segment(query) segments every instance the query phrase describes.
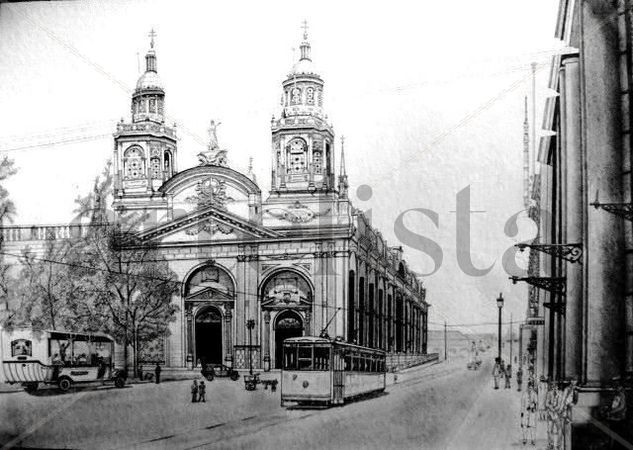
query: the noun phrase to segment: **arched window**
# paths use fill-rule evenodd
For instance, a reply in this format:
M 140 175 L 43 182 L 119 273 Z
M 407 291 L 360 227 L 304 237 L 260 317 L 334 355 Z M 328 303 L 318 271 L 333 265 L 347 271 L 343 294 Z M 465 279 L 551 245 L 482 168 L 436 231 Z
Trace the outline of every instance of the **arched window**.
M 139 179 L 145 177 L 145 161 L 144 154 L 143 150 L 139 147 L 135 146 L 136 147 L 131 147 L 126 150 L 124 156 L 124 174 L 125 179 Z
M 185 297 L 200 300 L 218 298 L 227 298 L 232 299 L 234 295 L 234 284 L 230 275 L 223 269 L 214 265 L 207 265 L 199 268 L 191 274 L 185 284 L 185 289 L 184 293 Z
M 291 105 L 297 105 L 301 103 L 301 89 L 296 87 L 291 90 Z
M 164 154 L 164 171 L 166 172 L 167 176 L 171 176 L 172 175 L 171 170 L 171 154 L 169 151 L 165 151 Z
M 307 153 L 307 144 L 302 138 L 294 138 L 289 143 L 287 147 L 287 169 L 289 174 L 299 174 L 307 171 L 306 157 Z
M 262 289 L 262 307 L 297 306 L 306 306 L 312 303 L 312 291 L 307 281 L 303 276 L 291 271 L 283 271 L 276 274 L 266 281 Z
M 348 323 L 347 327 L 348 331 L 348 336 L 347 338 L 348 342 L 352 343 L 356 340 L 355 319 L 355 296 L 356 276 L 354 271 L 350 269 L 348 276 L 348 303 L 347 307 Z

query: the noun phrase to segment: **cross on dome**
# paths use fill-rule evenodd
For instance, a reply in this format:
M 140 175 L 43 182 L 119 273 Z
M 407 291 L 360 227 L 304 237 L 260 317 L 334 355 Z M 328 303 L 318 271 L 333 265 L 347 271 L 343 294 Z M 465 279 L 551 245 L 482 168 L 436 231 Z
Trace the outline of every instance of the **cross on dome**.
M 154 39 L 157 35 L 157 34 L 153 28 L 152 28 L 150 32 L 148 33 L 148 37 L 150 37 L 150 46 L 153 50 L 154 46 Z
M 303 35 L 304 40 L 307 40 L 308 38 L 308 25 L 307 20 L 304 19 L 302 23 L 302 27 L 304 32 Z

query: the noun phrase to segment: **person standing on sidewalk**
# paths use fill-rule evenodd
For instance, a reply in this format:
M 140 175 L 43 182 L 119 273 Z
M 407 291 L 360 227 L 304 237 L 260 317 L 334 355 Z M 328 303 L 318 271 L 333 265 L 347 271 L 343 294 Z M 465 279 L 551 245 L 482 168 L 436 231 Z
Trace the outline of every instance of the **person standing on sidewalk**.
M 528 381 L 527 389 L 523 394 L 521 398 L 521 421 L 522 441 L 523 445 L 527 444 L 529 438 L 531 445 L 535 446 L 535 440 L 537 421 L 538 398 L 532 381 Z
M 206 402 L 206 387 L 204 381 L 201 381 L 198 387 L 198 402 Z
M 499 378 L 502 374 L 500 364 L 498 359 L 497 359 L 493 368 L 492 377 L 493 375 L 494 383 L 494 389 L 499 389 Z
M 521 392 L 523 375 L 522 367 L 520 364 L 519 367 L 517 370 L 516 376 L 517 384 L 517 391 Z
M 198 398 L 198 385 L 197 380 L 193 380 L 193 382 L 191 386 L 191 401 L 192 403 L 197 402 Z
M 161 368 L 159 364 L 160 363 L 156 363 L 155 372 L 155 383 L 158 384 L 160 383 L 160 380 Z

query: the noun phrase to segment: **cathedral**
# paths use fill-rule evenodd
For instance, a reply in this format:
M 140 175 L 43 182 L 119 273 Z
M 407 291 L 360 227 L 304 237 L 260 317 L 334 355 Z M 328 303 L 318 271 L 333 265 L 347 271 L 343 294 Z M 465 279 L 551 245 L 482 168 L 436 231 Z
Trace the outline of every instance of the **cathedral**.
M 113 165 L 114 191 L 113 208 L 117 217 L 134 212 L 151 212 L 152 223 L 137 230 L 138 238 L 155 244 L 183 284 L 175 301 L 180 309 L 169 333 L 161 344 L 160 359 L 169 368 L 191 369 L 205 363 L 221 363 L 237 368 L 273 369 L 280 367 L 281 345 L 285 338 L 307 335 L 324 335 L 387 351 L 390 355 L 419 356 L 426 355 L 428 308 L 422 281 L 407 267 L 401 247 L 390 247 L 362 212 L 354 208 L 349 199 L 342 140 L 337 175 L 335 171 L 335 133 L 324 112 L 324 80 L 313 69 L 308 36 L 304 28 L 299 58 L 282 84 L 282 110 L 271 122 L 271 186 L 265 201 L 251 169 L 245 175 L 228 166 L 226 152 L 218 143 L 215 121 L 210 123 L 208 147 L 198 155 L 199 165 L 182 170 L 178 169 L 178 141 L 175 127 L 165 123 L 165 88 L 159 77 L 153 37 L 146 58 L 146 70 L 138 80 L 131 101 L 131 121 L 116 124 Z

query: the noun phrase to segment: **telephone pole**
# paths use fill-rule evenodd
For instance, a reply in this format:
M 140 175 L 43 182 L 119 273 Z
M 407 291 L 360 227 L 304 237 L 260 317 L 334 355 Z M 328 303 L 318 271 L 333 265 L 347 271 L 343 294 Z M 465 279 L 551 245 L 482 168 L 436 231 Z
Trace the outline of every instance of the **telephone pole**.
M 445 362 L 447 359 L 447 324 L 445 320 L 444 325 L 444 342 L 445 358 Z

